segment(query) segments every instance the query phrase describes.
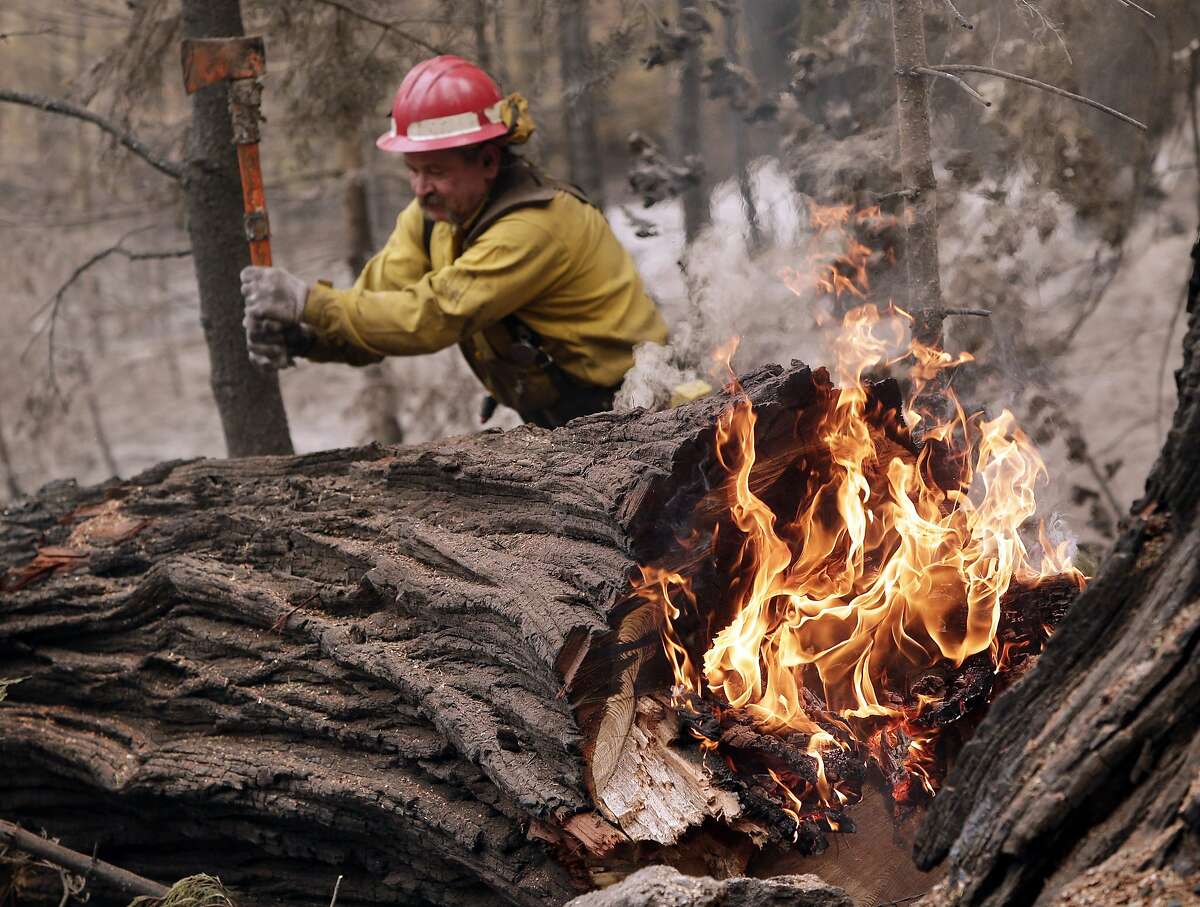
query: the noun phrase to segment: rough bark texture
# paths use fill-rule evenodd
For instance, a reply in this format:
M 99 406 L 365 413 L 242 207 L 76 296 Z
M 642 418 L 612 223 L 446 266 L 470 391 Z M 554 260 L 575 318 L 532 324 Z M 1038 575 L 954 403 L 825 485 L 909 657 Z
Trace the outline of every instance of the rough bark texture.
M 1177 376 L 1179 404 L 1167 441 L 1119 540 L 1100 573 L 1070 611 L 1031 674 L 996 702 L 936 800 L 916 845 L 917 862 L 929 866 L 949 857 L 949 877 L 933 903 L 984 905 L 1127 903 L 1116 897 L 1138 892 L 1151 903 L 1172 903 L 1169 891 L 1191 891 L 1184 902 L 1194 902 L 1200 880 L 1200 560 L 1200 475 L 1196 453 L 1200 448 L 1200 247 L 1198 243 L 1184 364 Z
M 638 871 L 622 882 L 602 891 L 583 895 L 571 901 L 568 907 L 659 907 L 664 904 L 673 907 L 854 907 L 853 901 L 841 890 L 829 885 L 814 875 L 787 875 L 768 880 L 742 878 L 719 881 L 711 878 L 686 876 L 668 866 L 652 866 Z
M 9 569 L 0 620 L 0 655 L 6 677 L 23 677 L 0 706 L 0 815 L 61 837 L 64 845 L 102 858 L 164 883 L 201 870 L 254 894 L 255 903 L 322 904 L 336 875 L 345 874 L 340 903 L 561 904 L 597 878 L 582 857 L 628 846 L 627 836 L 592 810 L 582 757 L 587 729 L 575 716 L 606 692 L 621 664 L 613 617 L 635 565 L 661 555 L 695 502 L 719 474 L 710 454 L 714 420 L 726 401 L 716 396 L 661 415 L 600 414 L 553 433 L 529 427 L 410 448 L 371 447 L 303 456 L 164 464 L 132 480 L 81 490 L 70 484 L 52 485 L 0 521 L 0 569 Z M 813 375 L 804 368 L 764 370 L 745 383 L 758 406 L 764 463 L 770 461 L 771 437 L 789 438 L 796 408 L 813 397 Z M 623 860 L 649 859 L 654 851 L 631 848 Z M 638 644 L 658 648 L 656 633 Z
M 201 319 L 209 352 L 211 385 L 221 420 L 228 453 L 232 456 L 292 453 L 292 444 L 276 373 L 257 370 L 248 360 L 242 323 L 243 301 L 240 292 L 240 270 L 251 263 L 244 231 L 241 187 L 227 103 L 227 87 L 224 83 L 200 89 L 193 97 L 193 119 L 188 141 L 185 184 L 189 235 L 200 296 Z M 224 37 L 244 35 L 238 0 L 183 0 L 182 23 L 184 37 Z
M 928 65 L 925 40 L 923 0 L 892 0 L 893 35 L 898 89 L 898 132 L 903 189 L 915 195 L 907 203 L 905 259 L 910 297 L 909 304 L 916 319 L 913 335 L 928 345 L 941 346 L 941 320 L 937 313 L 942 304 L 939 268 L 937 186 L 932 164 L 928 87 L 926 78 L 914 70 Z

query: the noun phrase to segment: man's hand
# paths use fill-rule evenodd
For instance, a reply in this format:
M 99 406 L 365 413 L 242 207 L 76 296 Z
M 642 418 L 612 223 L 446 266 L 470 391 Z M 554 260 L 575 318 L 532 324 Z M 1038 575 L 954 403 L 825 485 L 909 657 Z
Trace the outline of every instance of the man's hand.
M 241 271 L 241 289 L 246 305 L 246 319 L 270 319 L 285 325 L 292 325 L 300 322 L 309 289 L 304 281 L 281 268 L 249 266 Z
M 242 324 L 246 331 L 249 359 L 255 365 L 265 370 L 276 370 L 289 367 L 293 362 L 288 350 L 282 324 L 278 321 L 254 317 L 247 311 Z
M 292 364 L 287 335 L 302 330 L 300 319 L 307 296 L 307 284 L 282 268 L 250 266 L 241 271 L 241 290 L 246 303 L 243 324 L 246 331 L 249 358 L 256 366 L 266 369 L 282 369 Z

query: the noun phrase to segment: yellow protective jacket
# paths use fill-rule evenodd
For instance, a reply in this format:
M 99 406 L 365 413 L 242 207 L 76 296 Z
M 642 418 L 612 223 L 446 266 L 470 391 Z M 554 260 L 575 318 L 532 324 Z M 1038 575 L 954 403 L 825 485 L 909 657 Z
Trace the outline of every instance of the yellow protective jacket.
M 666 342 L 667 328 L 652 300 L 647 295 L 631 259 L 601 214 L 571 187 L 550 180 L 519 161 L 504 170 L 478 215 L 462 229 L 443 222 L 429 227 L 416 200 L 403 211 L 385 248 L 370 260 L 352 288 L 340 291 L 319 283 L 309 291 L 302 319 L 316 330 L 318 342 L 309 357 L 363 363 L 384 355 L 414 355 L 432 352 L 458 342 L 473 370 L 498 401 L 514 408 L 528 419 L 559 402 L 565 391 L 542 359 L 534 363 L 527 340 L 529 333 L 571 383 L 586 388 L 615 388 L 633 363 L 632 348 L 642 341 Z

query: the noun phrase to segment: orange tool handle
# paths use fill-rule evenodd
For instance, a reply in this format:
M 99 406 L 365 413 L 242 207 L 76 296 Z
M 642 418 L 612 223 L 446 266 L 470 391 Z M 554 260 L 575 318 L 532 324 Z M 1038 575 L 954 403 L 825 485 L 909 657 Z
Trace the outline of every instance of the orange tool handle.
M 258 143 L 236 145 L 243 193 L 246 235 L 249 244 L 252 265 L 268 267 L 272 264 L 269 223 L 267 215 Z

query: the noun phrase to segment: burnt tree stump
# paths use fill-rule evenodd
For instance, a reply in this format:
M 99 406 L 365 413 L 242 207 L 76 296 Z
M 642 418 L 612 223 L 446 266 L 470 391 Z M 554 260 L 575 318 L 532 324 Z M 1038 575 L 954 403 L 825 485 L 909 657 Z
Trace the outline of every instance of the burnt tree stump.
M 599 414 L 552 433 L 533 428 L 463 437 L 421 447 L 370 447 L 298 456 L 166 463 L 132 479 L 81 490 L 69 482 L 50 486 L 0 519 L 0 570 L 7 570 L 0 616 L 1 677 L 18 678 L 0 707 L 0 815 L 60 838 L 63 844 L 164 882 L 207 871 L 261 903 L 324 904 L 339 873 L 341 903 L 556 904 L 661 855 L 656 847 L 629 847 L 629 838 L 592 806 L 585 750 L 594 745 L 595 729 L 576 719 L 605 698 L 638 648 L 662 649 L 656 633 L 629 644 L 611 618 L 638 565 L 659 555 L 718 473 L 712 455 L 714 423 L 729 397 L 718 395 L 663 414 Z M 769 462 L 773 438 L 790 440 L 795 412 L 829 382 L 798 365 L 764 369 L 743 382 L 756 407 L 764 462 Z M 694 849 L 697 874 L 734 875 L 716 844 Z M 677 760 L 685 773 L 698 754 Z

